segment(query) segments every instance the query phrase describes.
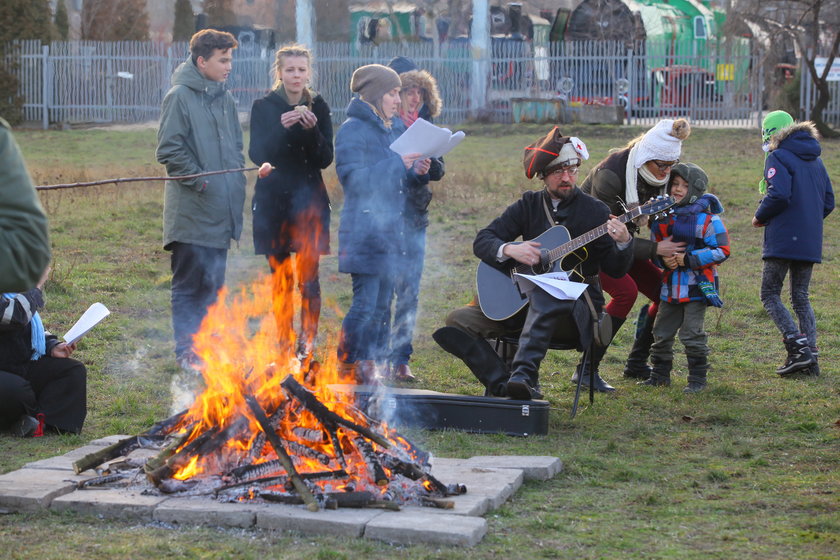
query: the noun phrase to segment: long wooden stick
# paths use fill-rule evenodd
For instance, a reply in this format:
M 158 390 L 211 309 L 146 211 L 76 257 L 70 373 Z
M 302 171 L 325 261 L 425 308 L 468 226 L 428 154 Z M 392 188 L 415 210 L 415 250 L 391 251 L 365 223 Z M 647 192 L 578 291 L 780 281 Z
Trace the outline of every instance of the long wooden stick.
M 150 181 L 181 180 L 190 179 L 221 174 L 259 170 L 259 167 L 244 167 L 246 168 L 229 169 L 212 171 L 183 176 L 162 176 L 144 177 L 122 178 L 108 179 L 95 181 L 36 186 L 35 190 L 51 190 L 95 186 L 109 184 Z
M 289 476 L 295 489 L 301 497 L 309 510 L 314 512 L 320 509 L 313 495 L 298 474 L 290 457 L 283 446 L 282 442 L 272 428 L 264 411 L 255 398 L 251 395 L 245 395 L 244 398 L 270 443 L 274 449 L 279 459 Z

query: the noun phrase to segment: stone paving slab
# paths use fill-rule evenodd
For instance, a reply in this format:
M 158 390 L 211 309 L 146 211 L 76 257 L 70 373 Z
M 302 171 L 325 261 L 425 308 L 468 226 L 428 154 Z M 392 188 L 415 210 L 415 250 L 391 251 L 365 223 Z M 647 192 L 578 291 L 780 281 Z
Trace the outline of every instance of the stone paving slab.
M 435 464 L 432 471 L 433 475 L 443 482 L 450 481 L 457 481 L 467 486 L 467 495 L 478 496 L 484 496 L 489 500 L 488 509 L 495 509 L 507 500 L 522 484 L 524 480 L 523 471 L 517 469 L 489 468 L 468 465 L 463 461 L 458 463 Z M 486 513 L 486 510 L 480 514 Z
M 64 470 L 21 469 L 0 476 L 0 506 L 11 511 L 34 511 L 48 508 L 53 500 L 63 495 L 73 492 L 76 487 L 76 482 L 85 478 Z
M 160 522 L 176 524 L 222 526 L 227 527 L 248 528 L 254 526 L 256 522 L 257 512 L 271 506 L 264 504 L 230 503 L 221 503 L 205 498 L 174 498 L 165 501 L 157 506 L 153 512 L 153 519 Z
M 99 516 L 109 518 L 125 519 L 148 522 L 152 521 L 155 508 L 170 498 L 166 496 L 143 495 L 139 492 L 130 491 L 125 489 L 111 489 L 97 488 L 77 491 L 54 499 L 49 508 L 56 511 L 71 511 L 82 514 Z
M 561 472 L 563 467 L 562 462 L 559 458 L 550 456 L 475 456 L 466 460 L 466 465 L 484 467 L 514 469 L 519 469 L 523 471 L 526 479 L 533 480 L 548 480 Z
M 256 526 L 265 529 L 277 529 L 300 532 L 304 534 L 361 537 L 370 522 L 383 514 L 382 510 L 345 508 L 337 510 L 321 510 L 317 512 L 310 512 L 305 506 L 277 504 L 271 504 L 271 506 L 257 512 Z
M 450 545 L 472 547 L 482 540 L 487 531 L 487 523 L 484 518 L 458 515 L 438 515 L 412 510 L 397 512 L 386 512 L 367 523 L 364 533 L 365 538 L 384 541 L 389 543 L 406 545 L 419 544 Z
M 100 445 L 96 445 L 88 444 L 88 445 L 78 448 L 67 453 L 49 458 L 28 463 L 22 466 L 25 469 L 47 469 L 67 471 L 73 472 L 73 468 L 72 463 L 81 458 L 102 448 Z M 93 475 L 93 470 L 87 473 L 88 478 Z

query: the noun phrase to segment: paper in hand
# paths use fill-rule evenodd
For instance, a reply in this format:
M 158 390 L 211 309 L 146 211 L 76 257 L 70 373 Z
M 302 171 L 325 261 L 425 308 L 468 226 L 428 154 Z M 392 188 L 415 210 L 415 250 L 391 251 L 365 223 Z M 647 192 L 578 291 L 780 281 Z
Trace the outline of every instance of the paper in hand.
M 82 337 L 97 324 L 110 314 L 110 311 L 101 303 L 98 302 L 91 305 L 80 318 L 67 332 L 63 338 L 67 344 L 71 344 L 77 341 Z
M 422 158 L 440 157 L 449 152 L 462 141 L 465 136 L 463 130 L 453 133 L 448 129 L 439 127 L 419 117 L 405 132 L 390 145 L 390 149 L 402 156 L 413 153 L 423 154 Z
M 535 275 L 514 274 L 517 278 L 524 280 L 526 285 L 539 287 L 555 298 L 561 300 L 575 300 L 579 298 L 587 288 L 588 284 L 568 281 L 568 276 L 564 271 Z

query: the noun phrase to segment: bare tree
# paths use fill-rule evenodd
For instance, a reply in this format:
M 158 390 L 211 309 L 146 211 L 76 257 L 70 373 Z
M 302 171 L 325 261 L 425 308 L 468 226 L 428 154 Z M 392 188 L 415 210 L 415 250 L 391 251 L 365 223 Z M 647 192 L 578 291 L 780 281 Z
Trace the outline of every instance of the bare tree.
M 840 0 L 740 0 L 737 5 L 739 14 L 743 19 L 759 25 L 767 31 L 770 37 L 788 36 L 795 42 L 800 57 L 817 91 L 817 99 L 810 111 L 809 117 L 824 137 L 840 137 L 840 133 L 830 128 L 823 119 L 823 112 L 832 98 L 827 77 L 840 48 Z M 814 62 L 817 57 L 827 57 L 826 66 L 819 73 Z
M 149 34 L 149 21 L 145 0 L 85 0 L 83 7 L 81 21 L 81 35 L 83 39 L 88 40 L 113 41 L 148 40 Z

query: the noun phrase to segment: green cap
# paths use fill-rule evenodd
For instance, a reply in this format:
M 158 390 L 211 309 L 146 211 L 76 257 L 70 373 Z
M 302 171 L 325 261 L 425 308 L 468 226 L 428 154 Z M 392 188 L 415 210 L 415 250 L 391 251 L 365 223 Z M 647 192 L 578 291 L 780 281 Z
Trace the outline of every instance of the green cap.
M 772 136 L 780 130 L 793 124 L 794 120 L 790 114 L 784 111 L 776 110 L 767 114 L 762 123 L 762 139 L 765 143 L 769 141 Z

